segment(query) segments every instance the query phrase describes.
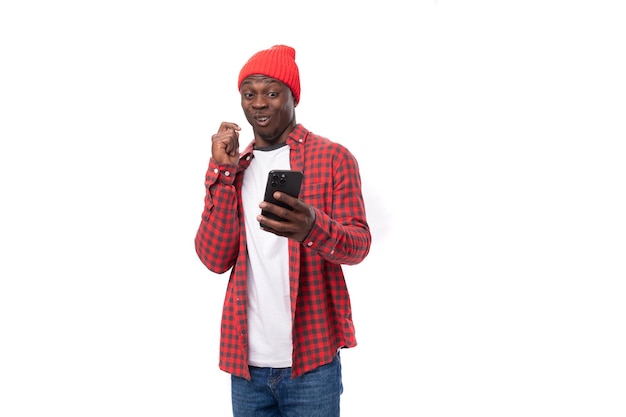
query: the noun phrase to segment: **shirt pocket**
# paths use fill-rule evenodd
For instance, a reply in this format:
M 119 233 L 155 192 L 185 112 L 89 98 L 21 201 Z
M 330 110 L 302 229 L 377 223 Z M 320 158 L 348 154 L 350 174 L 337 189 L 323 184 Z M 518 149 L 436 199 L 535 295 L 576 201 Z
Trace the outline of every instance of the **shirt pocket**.
M 332 180 L 320 180 L 322 181 L 305 182 L 305 184 L 302 191 L 301 198 L 305 203 L 309 204 L 326 213 L 330 213 L 332 206 Z

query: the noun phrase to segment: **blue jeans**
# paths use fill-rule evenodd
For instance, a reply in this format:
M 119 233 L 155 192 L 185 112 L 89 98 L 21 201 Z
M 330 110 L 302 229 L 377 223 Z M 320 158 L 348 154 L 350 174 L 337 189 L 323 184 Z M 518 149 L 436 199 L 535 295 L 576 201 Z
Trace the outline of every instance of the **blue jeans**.
M 333 361 L 296 378 L 291 380 L 291 368 L 268 368 L 250 367 L 251 381 L 231 375 L 231 388 L 233 411 L 233 417 L 340 417 L 340 395 L 343 391 L 340 359 L 338 353 Z

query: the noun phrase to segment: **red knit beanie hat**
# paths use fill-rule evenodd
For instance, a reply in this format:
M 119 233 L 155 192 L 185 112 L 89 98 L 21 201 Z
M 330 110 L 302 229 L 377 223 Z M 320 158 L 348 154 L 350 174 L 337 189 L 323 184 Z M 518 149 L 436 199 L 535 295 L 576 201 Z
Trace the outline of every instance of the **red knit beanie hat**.
M 296 105 L 299 101 L 300 97 L 300 87 L 299 70 L 295 60 L 295 49 L 285 45 L 275 45 L 269 49 L 260 51 L 253 55 L 246 63 L 240 71 L 238 82 L 238 89 L 240 89 L 242 81 L 247 77 L 251 75 L 258 74 L 264 75 L 279 80 L 288 86 L 292 92 Z

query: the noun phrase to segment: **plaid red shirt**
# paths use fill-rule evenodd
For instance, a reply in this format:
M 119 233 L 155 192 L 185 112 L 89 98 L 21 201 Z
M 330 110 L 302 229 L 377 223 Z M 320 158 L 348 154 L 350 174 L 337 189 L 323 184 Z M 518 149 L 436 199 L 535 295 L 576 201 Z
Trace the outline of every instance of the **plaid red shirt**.
M 293 331 L 292 376 L 296 377 L 332 360 L 338 349 L 356 346 L 356 341 L 349 296 L 341 265 L 353 265 L 362 261 L 370 251 L 371 237 L 362 196 L 360 174 L 356 159 L 346 148 L 323 137 L 314 134 L 298 124 L 288 137 L 291 168 L 305 172 L 300 198 L 315 208 L 316 218 L 314 226 L 306 239 L 301 243 L 289 239 L 289 272 Z M 221 274 L 232 268 L 224 302 L 221 329 L 219 366 L 223 371 L 249 379 L 246 304 L 247 261 L 246 236 L 241 196 L 243 174 L 253 156 L 251 142 L 241 154 L 239 165 L 219 165 L 211 158 L 206 176 L 206 195 L 202 218 L 195 240 L 195 248 L 200 259 L 209 270 Z

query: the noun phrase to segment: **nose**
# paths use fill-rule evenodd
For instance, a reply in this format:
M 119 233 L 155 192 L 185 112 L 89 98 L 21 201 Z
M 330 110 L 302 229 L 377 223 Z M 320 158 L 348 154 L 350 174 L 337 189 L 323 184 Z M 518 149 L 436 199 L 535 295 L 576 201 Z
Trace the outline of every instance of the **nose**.
M 267 103 L 263 95 L 259 95 L 255 96 L 251 103 L 251 106 L 256 109 L 261 108 L 263 108 L 267 106 Z

